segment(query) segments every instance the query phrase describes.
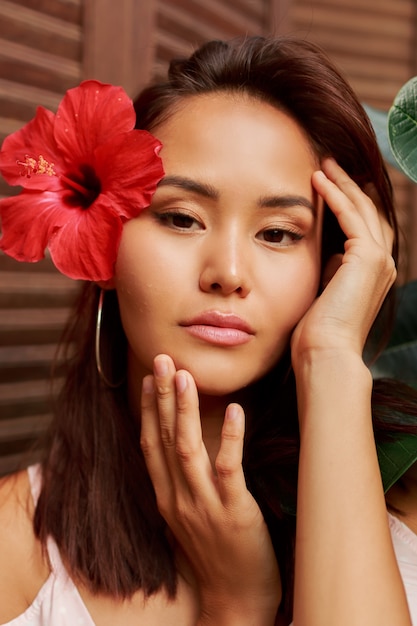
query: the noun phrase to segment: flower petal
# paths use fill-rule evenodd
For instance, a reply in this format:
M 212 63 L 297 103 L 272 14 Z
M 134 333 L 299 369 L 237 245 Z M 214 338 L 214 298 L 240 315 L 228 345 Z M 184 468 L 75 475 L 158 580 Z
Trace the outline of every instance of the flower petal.
M 72 209 L 70 219 L 67 223 L 53 233 L 49 243 L 49 248 L 52 259 L 58 270 L 71 278 L 94 281 L 107 280 L 113 276 L 116 258 L 122 232 L 122 223 L 119 217 L 113 211 L 111 206 L 104 196 L 100 196 L 87 210 L 76 208 Z
M 18 185 L 30 189 L 48 190 L 52 191 L 60 188 L 60 182 L 58 176 L 62 162 L 53 136 L 54 114 L 43 107 L 38 107 L 34 118 L 20 129 L 5 138 L 0 154 L 0 172 L 10 185 Z M 36 173 L 37 166 L 42 158 L 51 168 L 48 173 Z M 35 166 L 31 168 L 28 159 L 33 159 Z M 53 170 L 57 175 L 51 175 Z
M 135 123 L 135 114 L 132 101 L 121 87 L 117 87 L 94 80 L 89 80 L 81 83 L 78 87 L 68 90 L 60 104 L 57 112 L 54 132 L 57 144 L 70 162 L 81 160 L 88 162 L 91 158 L 96 147 L 105 142 L 115 135 L 131 130 Z
M 18 196 L 2 199 L 0 203 L 0 211 L 2 230 L 2 237 L 0 241 L 0 248 L 6 253 L 19 261 L 34 262 L 41 260 L 44 256 L 44 252 L 53 229 L 66 221 L 66 213 L 57 200 L 57 194 L 48 192 L 41 193 L 30 191 L 23 191 Z
M 135 130 L 115 137 L 104 145 L 98 147 L 95 153 L 96 161 L 95 170 L 102 183 L 102 193 L 111 199 L 115 211 L 127 219 L 137 216 L 141 210 L 149 205 L 158 183 L 164 175 L 162 161 L 158 154 L 162 144 L 148 132 L 143 130 Z
M 22 261 L 36 261 L 43 258 L 46 246 L 50 249 L 52 260 L 61 272 L 74 279 L 105 280 L 112 278 L 124 221 L 138 215 L 149 203 L 163 172 L 162 162 L 158 154 L 162 144 L 146 131 L 134 130 L 135 116 L 133 104 L 123 89 L 92 80 L 66 92 L 56 115 L 39 106 L 35 118 L 19 131 L 5 139 L 0 156 L 0 170 L 9 184 L 23 186 L 24 190 L 20 195 L 0 201 L 0 213 L 3 229 L 0 247 L 7 253 Z

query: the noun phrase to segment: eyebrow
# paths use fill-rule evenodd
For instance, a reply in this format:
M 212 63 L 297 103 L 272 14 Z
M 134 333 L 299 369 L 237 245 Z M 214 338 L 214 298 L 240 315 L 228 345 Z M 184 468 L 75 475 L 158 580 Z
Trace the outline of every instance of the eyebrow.
M 298 206 L 307 208 L 313 212 L 313 214 L 316 214 L 316 208 L 314 204 L 307 198 L 305 196 L 289 194 L 290 195 L 282 195 L 267 196 L 260 198 L 258 203 L 261 208 L 290 208 Z
M 178 176 L 166 176 L 158 183 L 158 187 L 169 186 L 173 186 L 191 192 L 196 193 L 199 195 L 215 200 L 219 198 L 219 192 L 213 186 L 190 179 L 186 177 Z
M 164 177 L 158 184 L 158 187 L 173 186 L 202 196 L 211 199 L 217 200 L 220 195 L 219 191 L 211 185 L 193 180 L 186 177 L 172 175 Z M 258 204 L 259 208 L 292 208 L 298 206 L 308 208 L 315 216 L 316 212 L 316 207 L 309 199 L 301 195 L 288 194 L 284 195 L 280 195 L 264 196 L 259 199 Z

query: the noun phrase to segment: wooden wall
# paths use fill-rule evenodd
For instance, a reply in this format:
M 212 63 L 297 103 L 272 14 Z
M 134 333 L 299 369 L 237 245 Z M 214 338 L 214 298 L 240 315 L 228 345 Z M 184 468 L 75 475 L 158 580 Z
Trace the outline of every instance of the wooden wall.
M 77 84 L 84 78 L 95 78 L 121 85 L 133 97 L 147 81 L 164 73 L 171 56 L 189 53 L 198 44 L 210 38 L 229 38 L 244 34 L 271 33 L 291 33 L 317 42 L 323 46 L 345 73 L 363 101 L 386 110 L 402 83 L 415 74 L 416 10 L 414 0 L 320 0 L 151 0 L 0 0 L 0 140 L 32 118 L 38 103 L 54 111 L 65 90 Z M 48 376 L 56 345 L 78 287 L 77 283 L 58 274 L 48 259 L 33 265 L 20 264 L 0 254 L 0 474 L 16 468 L 38 434 L 43 431 L 50 412 Z M 417 255 L 412 244 L 417 236 L 415 190 L 399 173 L 393 172 L 402 221 L 408 235 L 410 269 L 406 277 L 417 277 Z M 0 197 L 12 192 L 0 178 Z
M 0 254 L 0 474 L 14 468 L 20 463 L 22 450 L 28 449 L 36 435 L 43 431 L 49 416 L 49 373 L 56 346 L 77 285 L 57 273 L 48 259 L 38 264 L 21 264 Z M 83 75 L 83 27 L 82 22 L 83 8 L 80 0 L 0 0 L 0 141 L 33 117 L 37 104 L 55 110 L 65 90 L 79 83 Z M 15 192 L 9 189 L 0 176 L 0 196 Z
M 291 23 L 288 29 L 297 35 L 316 42 L 324 48 L 344 73 L 363 102 L 383 110 L 388 110 L 399 89 L 406 81 L 417 73 L 416 33 L 417 21 L 417 3 L 412 0 L 310 0 L 293 0 L 291 7 Z M 401 259 L 400 273 L 403 281 L 417 278 L 417 204 L 416 187 L 394 168 L 389 168 L 395 188 L 397 206 L 403 231 L 403 243 L 404 253 Z

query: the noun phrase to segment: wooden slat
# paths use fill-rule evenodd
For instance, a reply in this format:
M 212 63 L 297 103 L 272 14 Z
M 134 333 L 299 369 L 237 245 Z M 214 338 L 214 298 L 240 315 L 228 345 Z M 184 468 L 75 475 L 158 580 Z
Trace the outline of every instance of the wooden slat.
M 0 429 L 1 427 L 2 419 L 9 419 L 21 416 L 27 416 L 41 414 L 49 414 L 51 407 L 51 391 L 49 381 L 45 380 L 31 380 L 29 381 L 22 381 L 0 384 Z
M 61 370 L 57 355 L 57 347 L 55 343 L 47 343 L 39 345 L 0 345 L 0 383 L 8 383 L 26 380 L 35 380 L 43 378 L 48 379 L 51 374 L 51 364 L 57 362 L 54 365 L 54 371 L 60 372 Z M 52 340 L 48 335 L 47 341 Z
M 56 56 L 47 52 L 35 49 L 28 46 L 6 40 L 0 38 L 0 54 L 1 74 L 4 79 L 12 82 L 19 75 L 19 81 L 41 89 L 48 89 L 52 84 L 57 91 L 62 93 L 79 82 L 81 78 L 80 64 L 75 61 Z
M 49 52 L 53 50 L 55 55 L 75 60 L 80 63 L 81 53 L 81 31 L 79 26 L 61 19 L 27 8 L 17 5 L 13 2 L 2 0 L 0 4 L 0 37 L 12 42 L 21 43 L 29 47 Z
M 15 4 L 24 7 L 30 8 L 36 10 L 45 14 L 53 16 L 71 23 L 80 24 L 82 17 L 82 8 L 83 0 L 15 0 Z
M 69 315 L 69 310 L 66 308 L 36 308 L 32 309 L 27 307 L 16 309 L 0 309 L 0 346 L 11 346 L 28 344 L 32 345 L 41 344 L 51 341 L 58 342 L 61 336 L 63 328 Z
M 16 272 L 5 272 L 0 272 L 0 308 L 18 308 L 22 307 L 27 308 L 38 306 L 47 307 L 57 307 L 68 306 L 72 304 L 79 289 L 78 283 L 65 278 L 56 272 L 52 273 L 46 272 L 32 273 Z
M 376 10 L 382 15 L 401 17 L 405 19 L 413 19 L 416 14 L 415 5 L 413 0 L 368 0 L 365 2 L 362 0 L 349 0 L 349 3 L 344 0 L 304 0 L 303 4 L 307 5 L 312 9 L 318 6 L 322 6 L 329 14 L 333 16 L 335 25 L 337 25 L 336 17 L 340 8 L 344 9 L 348 8 L 357 14 L 359 19 L 363 11 Z M 296 6 L 301 4 L 297 2 Z
M 10 419 L 0 420 L 0 443 L 5 444 L 11 440 L 15 441 L 32 439 L 43 433 L 45 429 L 50 421 L 50 415 L 46 414 L 40 414 L 42 415 L 27 416 Z
M 158 3 L 157 22 L 157 34 L 168 32 L 179 37 L 195 46 L 204 41 L 220 37 L 227 39 L 244 34 L 255 34 L 261 32 L 263 16 L 258 16 L 254 19 L 251 19 L 226 3 L 204 2 L 197 0 L 190 2 L 183 0 L 167 0 Z
M 380 10 L 380 3 L 374 2 L 363 3 L 361 10 L 352 6 L 350 2 L 343 1 L 331 5 L 317 1 L 313 2 L 294 2 L 293 17 L 298 26 L 307 26 L 313 30 L 317 26 L 330 28 L 334 33 L 348 31 L 368 37 L 377 32 L 382 36 L 389 38 L 400 38 L 404 36 L 409 37 L 409 33 L 404 32 L 404 22 L 408 20 L 408 16 L 399 15 L 394 12 Z

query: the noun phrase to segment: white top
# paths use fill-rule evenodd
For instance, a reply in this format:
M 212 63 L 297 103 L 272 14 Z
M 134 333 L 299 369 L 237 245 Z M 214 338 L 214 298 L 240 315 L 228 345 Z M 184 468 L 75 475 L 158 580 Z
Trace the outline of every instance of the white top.
M 78 591 L 63 565 L 56 543 L 49 537 L 47 543 L 47 551 L 51 569 L 51 573 L 41 588 L 33 602 L 24 613 L 8 622 L 3 626 L 95 626 L 93 621 Z M 41 476 L 39 466 L 30 466 L 28 471 L 33 499 L 37 502 L 41 485 Z
M 23 614 L 8 622 L 3 626 L 95 626 L 93 621 L 77 589 L 65 569 L 55 542 L 49 537 L 47 544 L 47 550 L 51 568 L 51 573 L 31 605 Z M 395 552 L 408 600 L 413 626 L 417 626 L 417 536 L 399 519 L 388 513 L 389 524 Z M 35 503 L 37 502 L 41 484 L 40 467 L 32 466 L 28 470 L 32 493 Z
M 417 626 L 417 535 L 410 530 L 406 525 L 393 515 L 388 514 L 390 528 L 395 552 L 406 592 L 413 626 Z

